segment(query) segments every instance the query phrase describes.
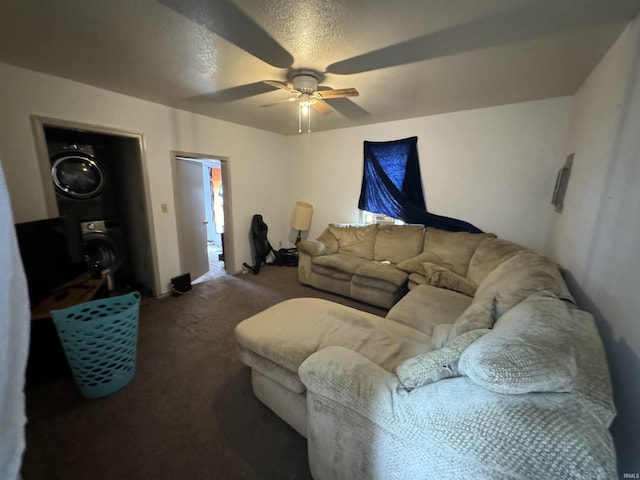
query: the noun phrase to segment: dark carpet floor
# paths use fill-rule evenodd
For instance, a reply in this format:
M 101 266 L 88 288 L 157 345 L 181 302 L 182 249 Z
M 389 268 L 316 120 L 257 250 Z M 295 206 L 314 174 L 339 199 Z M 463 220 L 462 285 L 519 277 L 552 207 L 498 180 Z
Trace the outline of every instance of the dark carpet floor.
M 130 384 L 115 394 L 96 400 L 85 400 L 78 392 L 60 351 L 56 351 L 57 337 L 49 324 L 34 325 L 26 394 L 28 423 L 26 428 L 27 444 L 22 470 L 23 480 L 234 479 L 310 479 L 305 440 L 253 396 L 250 384 L 250 371 L 237 358 L 233 329 L 243 319 L 287 298 L 308 296 L 329 299 L 382 315 L 384 310 L 300 285 L 295 268 L 267 266 L 258 274 L 225 275 L 198 283 L 187 295 L 143 301 L 140 312 L 136 376 Z

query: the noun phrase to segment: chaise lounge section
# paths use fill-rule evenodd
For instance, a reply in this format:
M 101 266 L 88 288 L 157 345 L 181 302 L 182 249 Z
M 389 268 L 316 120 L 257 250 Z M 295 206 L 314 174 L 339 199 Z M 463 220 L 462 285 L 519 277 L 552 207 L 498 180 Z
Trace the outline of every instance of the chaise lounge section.
M 499 479 L 615 478 L 615 453 L 608 429 L 615 414 L 606 359 L 592 316 L 576 307 L 557 265 L 542 255 L 489 234 L 465 234 L 425 230 L 420 247 L 389 264 L 406 274 L 406 292 L 383 317 L 324 300 L 303 297 L 282 302 L 240 323 L 235 330 L 241 360 L 251 368 L 252 386 L 257 397 L 308 440 L 310 469 L 315 480 L 344 479 L 468 478 Z M 325 240 L 315 244 L 316 256 L 340 254 L 340 247 Z M 328 275 L 308 270 L 313 255 L 308 252 L 307 265 L 301 265 L 302 274 Z M 351 238 L 365 237 L 370 232 L 352 232 Z M 369 296 L 382 289 L 370 285 Z M 338 288 L 346 288 L 342 278 Z

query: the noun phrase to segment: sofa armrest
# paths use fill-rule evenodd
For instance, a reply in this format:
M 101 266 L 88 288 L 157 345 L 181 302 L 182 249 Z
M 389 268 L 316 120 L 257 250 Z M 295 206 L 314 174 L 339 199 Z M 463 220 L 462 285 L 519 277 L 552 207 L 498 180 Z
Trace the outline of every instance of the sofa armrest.
M 353 479 L 424 478 L 427 472 L 435 479 L 471 478 L 486 479 L 505 478 L 532 479 L 581 478 L 606 479 L 615 477 L 615 456 L 612 439 L 607 429 L 593 413 L 589 404 L 569 394 L 555 393 L 538 393 L 514 395 L 499 394 L 482 388 L 466 376 L 436 382 L 408 392 L 401 388 L 396 376 L 356 353 L 342 347 L 327 347 L 308 357 L 297 372 L 307 389 L 308 441 L 310 467 L 314 479 Z
M 299 252 L 308 254 L 312 257 L 315 257 L 329 253 L 327 245 L 318 240 L 303 240 L 298 243 L 297 247 Z
M 298 279 L 300 283 L 307 285 L 311 285 L 311 275 L 312 261 L 314 257 L 336 253 L 338 252 L 339 246 L 337 239 L 331 232 L 327 227 L 316 240 L 304 240 L 299 242 L 297 246 L 299 255 L 298 258 Z
M 304 240 L 299 242 L 297 246 L 298 250 L 298 279 L 301 284 L 307 285 L 311 285 L 312 263 L 313 258 L 330 253 L 330 252 L 326 244 L 318 240 Z
M 343 347 L 331 346 L 323 349 L 310 356 L 300 365 L 298 373 L 307 390 L 319 395 L 332 399 L 341 404 L 354 409 L 368 416 L 377 416 L 379 408 L 385 408 L 393 403 L 392 397 L 396 396 L 400 384 L 396 375 L 384 369 L 356 352 Z M 380 401 L 381 397 L 388 401 Z

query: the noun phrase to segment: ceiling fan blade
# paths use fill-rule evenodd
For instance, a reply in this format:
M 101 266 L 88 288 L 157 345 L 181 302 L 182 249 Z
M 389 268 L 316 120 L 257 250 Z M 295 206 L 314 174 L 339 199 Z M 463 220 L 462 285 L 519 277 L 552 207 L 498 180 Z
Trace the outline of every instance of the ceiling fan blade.
M 311 104 L 312 109 L 313 108 L 320 113 L 325 114 L 325 115 L 333 113 L 335 111 L 329 105 L 322 100 L 317 98 L 316 102 Z
M 234 101 L 273 91 L 273 87 L 262 82 L 256 82 L 249 84 L 241 85 L 208 93 L 192 97 L 188 99 L 191 102 L 214 102 L 218 103 Z
M 299 93 L 299 92 L 287 84 L 283 82 L 270 80 L 265 80 L 262 82 L 273 87 L 281 89 L 291 93 Z
M 347 118 L 352 119 L 357 119 L 365 117 L 370 115 L 368 112 L 348 98 L 338 98 L 334 99 L 329 99 L 325 102 L 328 104 L 336 111 Z
M 335 98 L 352 97 L 359 96 L 359 92 L 354 88 L 346 88 L 342 89 L 333 89 L 318 91 L 317 93 L 323 98 Z
M 228 0 L 203 1 L 199 0 L 158 0 L 178 13 L 203 26 L 252 55 L 277 68 L 289 68 L 293 63 L 293 56 L 286 50 L 249 16 L 241 9 Z
M 290 98 L 283 99 L 272 103 L 261 105 L 261 107 L 267 107 L 283 103 L 292 102 L 296 101 L 298 99 L 294 97 L 290 97 Z
M 529 2 L 520 7 L 501 12 L 494 15 L 435 32 L 328 65 L 326 72 L 334 74 L 353 74 L 402 65 L 410 63 L 508 44 L 549 35 L 571 29 L 583 28 L 603 22 L 603 17 L 613 19 L 627 13 L 632 7 L 629 2 L 606 8 L 594 1 L 571 0 L 559 2 Z

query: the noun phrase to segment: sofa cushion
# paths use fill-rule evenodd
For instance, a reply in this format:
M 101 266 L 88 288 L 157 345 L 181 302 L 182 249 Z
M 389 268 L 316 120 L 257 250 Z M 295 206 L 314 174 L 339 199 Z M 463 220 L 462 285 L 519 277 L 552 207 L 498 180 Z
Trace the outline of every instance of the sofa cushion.
M 410 290 L 420 285 L 428 285 L 426 279 L 423 274 L 415 273 L 411 273 L 408 278 L 408 287 Z
M 560 299 L 573 302 L 573 298 L 562 276 L 559 266 L 548 258 L 532 251 L 522 251 L 505 261 L 489 274 L 478 287 L 476 291 L 476 298 L 494 298 L 498 299 L 499 314 L 503 313 L 518 303 L 528 295 L 541 291 L 548 291 Z
M 432 331 L 432 349 L 439 349 L 445 346 L 448 342 L 448 338 L 450 331 L 453 326 L 453 323 L 443 323 L 435 326 Z
M 333 278 L 350 279 L 357 269 L 371 262 L 362 258 L 343 254 L 332 254 L 330 255 L 324 255 L 316 257 L 312 260 L 311 268 L 313 272 L 329 276 Z
M 450 339 L 466 331 L 481 328 L 490 328 L 503 314 L 528 296 L 543 291 L 564 300 L 573 301 L 572 297 L 557 265 L 545 257 L 529 250 L 521 250 L 493 270 L 482 282 L 478 287 L 474 298 L 470 306 L 455 322 L 450 334 Z
M 424 284 L 415 287 L 387 312 L 386 318 L 405 325 L 430 335 L 436 326 L 442 324 L 452 324 L 471 303 L 471 298 L 456 292 Z
M 447 378 L 459 376 L 458 369 L 458 363 L 461 353 L 470 345 L 491 330 L 485 329 L 469 331 L 458 337 L 452 342 L 442 348 L 418 355 L 405 361 L 397 367 L 396 374 L 401 383 L 406 389 L 411 390 L 430 383 Z
M 374 245 L 374 260 L 383 261 L 389 261 L 396 264 L 403 260 L 417 255 L 422 249 L 424 233 L 424 227 L 419 225 L 380 225 Z
M 292 372 L 296 372 L 300 364 L 313 353 L 328 346 L 342 346 L 358 353 L 388 371 L 392 371 L 407 358 L 429 351 L 431 347 L 430 336 L 400 324 L 372 314 L 326 300 L 313 298 L 297 298 L 284 301 L 257 314 L 241 322 L 235 329 L 236 340 L 244 348 Z
M 426 283 L 439 287 L 451 290 L 473 297 L 476 291 L 476 287 L 470 281 L 454 272 L 440 265 L 429 262 L 423 262 L 422 266 Z
M 495 298 L 481 299 L 475 297 L 468 307 L 461 314 L 455 321 L 449 332 L 449 337 L 448 342 L 452 341 L 458 336 L 468 331 L 477 329 L 492 328 L 498 317 Z
M 398 268 L 409 273 L 417 273 L 424 274 L 423 262 L 428 262 L 435 263 L 451 270 L 453 268 L 445 262 L 441 257 L 430 251 L 426 251 L 401 261 L 397 265 Z
M 371 260 L 373 257 L 373 253 L 375 241 L 378 231 L 378 225 L 359 226 L 330 224 L 328 228 L 338 242 L 338 253 L 345 255 L 349 255 Z
M 426 259 L 425 261 L 431 261 L 447 268 L 462 276 L 466 276 L 469 262 L 476 249 L 482 241 L 488 238 L 495 238 L 495 234 L 487 233 L 452 232 L 431 228 L 427 228 L 424 237 L 424 242 L 423 251 L 432 253 L 438 256 L 442 260 L 439 262 Z
M 496 323 L 492 331 L 467 348 L 461 355 L 459 365 L 460 371 L 485 388 L 499 393 L 514 394 L 533 392 L 566 392 L 571 391 L 576 371 L 576 362 L 570 336 L 565 333 L 563 326 L 571 321 L 570 313 L 566 304 L 555 297 L 535 294 L 530 296 L 504 314 Z
M 371 261 L 363 264 L 355 270 L 354 275 L 362 278 L 358 279 L 359 283 L 367 282 L 371 280 L 375 281 L 376 286 L 380 280 L 381 281 L 386 282 L 398 287 L 404 284 L 407 280 L 408 274 L 391 264 L 382 263 Z
M 524 247 L 512 242 L 497 238 L 485 238 L 480 243 L 470 259 L 466 274 L 466 278 L 476 285 L 479 285 L 484 279 L 490 273 L 499 265 L 517 253 L 524 251 L 529 251 Z

